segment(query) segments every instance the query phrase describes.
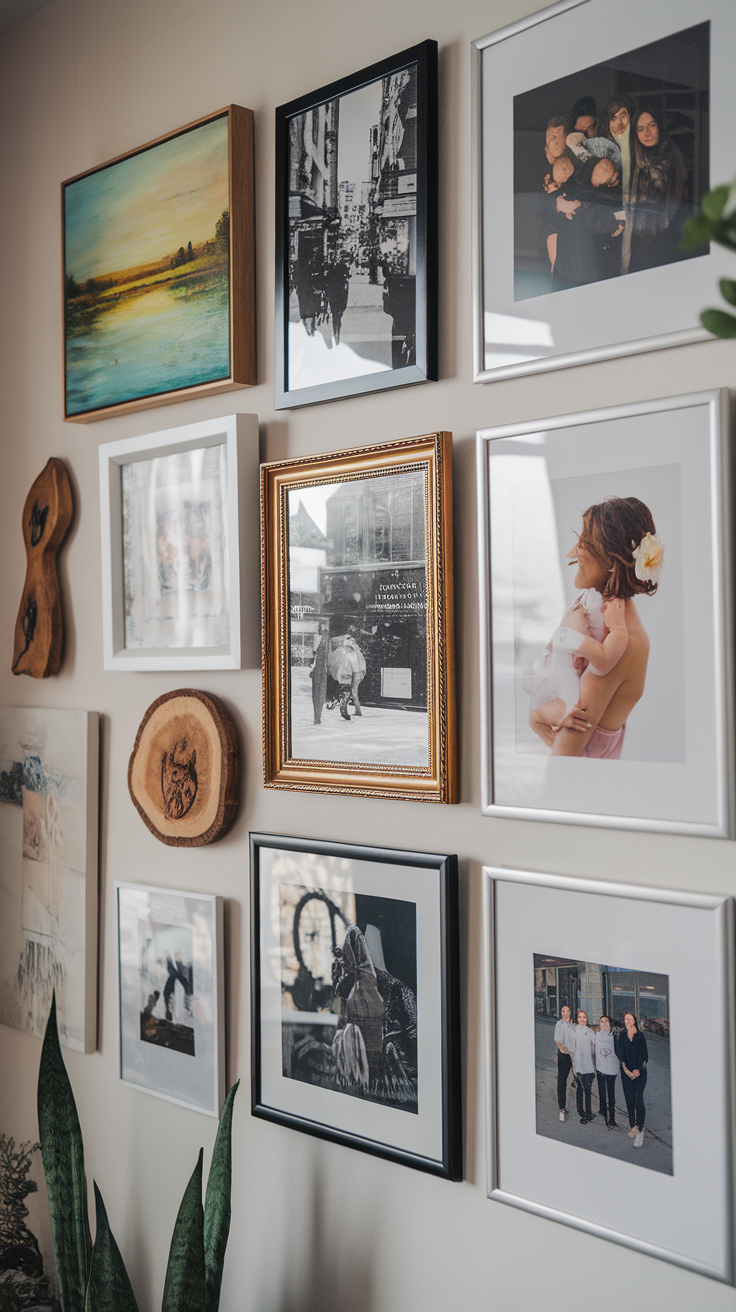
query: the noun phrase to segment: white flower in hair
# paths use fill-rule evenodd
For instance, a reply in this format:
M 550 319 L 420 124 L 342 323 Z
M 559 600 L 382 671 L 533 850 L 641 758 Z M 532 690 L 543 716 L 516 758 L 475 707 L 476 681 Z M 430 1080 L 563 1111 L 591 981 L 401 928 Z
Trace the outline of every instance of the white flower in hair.
M 645 533 L 638 547 L 635 546 L 632 553 L 635 561 L 635 575 L 641 581 L 647 581 L 658 582 L 662 571 L 664 559 L 664 545 L 658 534 Z

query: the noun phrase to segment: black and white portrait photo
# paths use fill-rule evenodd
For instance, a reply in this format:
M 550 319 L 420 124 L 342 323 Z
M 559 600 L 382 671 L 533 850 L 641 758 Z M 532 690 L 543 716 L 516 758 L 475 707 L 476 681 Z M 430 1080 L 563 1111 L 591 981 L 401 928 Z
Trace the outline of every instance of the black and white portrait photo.
M 683 223 L 696 212 L 709 185 L 710 22 L 703 22 L 514 97 L 514 255 L 515 301 L 569 289 L 698 257 L 704 250 L 681 250 Z
M 425 473 L 419 468 L 405 472 L 304 487 L 289 491 L 290 688 L 291 756 L 304 759 L 398 766 L 428 765 Z
M 656 1171 L 673 1175 L 673 1145 L 670 1054 L 669 979 L 666 975 L 534 953 L 534 986 L 537 1134 Z
M 417 1113 L 416 907 L 413 903 L 337 890 L 279 884 L 281 953 L 283 1076 L 411 1112 Z

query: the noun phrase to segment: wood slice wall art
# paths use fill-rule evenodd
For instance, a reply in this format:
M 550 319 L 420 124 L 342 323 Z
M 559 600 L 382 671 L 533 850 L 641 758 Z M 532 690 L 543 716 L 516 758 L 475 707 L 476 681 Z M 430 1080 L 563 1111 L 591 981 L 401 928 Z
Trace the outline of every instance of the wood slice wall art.
M 73 499 L 69 476 L 63 462 L 53 456 L 32 485 L 24 504 L 22 523 L 27 562 L 23 592 L 15 627 L 12 672 L 42 678 L 57 674 L 61 664 L 63 645 L 63 614 L 57 564 L 57 555 L 73 519 Z
M 150 705 L 140 725 L 128 768 L 128 784 L 131 797 L 144 822 L 157 839 L 170 846 L 201 846 L 215 842 L 224 836 L 234 821 L 238 806 L 239 765 L 235 727 L 227 710 L 218 698 L 194 689 L 182 689 L 162 695 Z

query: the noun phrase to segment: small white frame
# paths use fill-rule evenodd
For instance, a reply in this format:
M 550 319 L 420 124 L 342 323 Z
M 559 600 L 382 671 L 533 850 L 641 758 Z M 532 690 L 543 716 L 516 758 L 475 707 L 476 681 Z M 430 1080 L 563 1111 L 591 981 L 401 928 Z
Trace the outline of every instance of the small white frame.
M 103 669 L 116 671 L 234 669 L 258 664 L 257 638 L 258 518 L 258 422 L 257 415 L 235 414 L 100 445 L 99 452 L 101 523 L 103 638 Z M 151 647 L 125 648 L 122 480 L 123 465 L 217 445 L 225 445 L 227 465 L 227 526 L 225 576 L 230 612 L 230 640 L 227 647 Z
M 225 1097 L 226 1051 L 224 1000 L 224 898 L 220 895 L 186 892 L 115 880 L 117 969 L 118 979 L 118 1076 L 120 1083 L 139 1091 L 214 1117 L 219 1117 Z M 178 1087 L 182 1074 L 181 1062 L 202 1062 L 196 1053 L 193 1058 L 149 1042 L 143 1043 L 136 1034 L 133 1040 L 149 1059 L 150 1075 L 151 1083 L 124 1077 L 124 1072 L 135 1063 L 135 1055 L 131 1050 L 131 1036 L 126 1031 L 126 1018 L 131 1019 L 124 1011 L 124 996 L 126 985 L 121 947 L 121 900 L 127 892 L 167 900 L 179 898 L 188 903 L 206 904 L 209 908 L 211 939 L 212 1010 L 211 1045 L 207 1063 L 209 1068 L 198 1083 L 203 1091 L 201 1099 L 178 1097 L 162 1088 L 151 1087 L 157 1077 L 171 1088 Z

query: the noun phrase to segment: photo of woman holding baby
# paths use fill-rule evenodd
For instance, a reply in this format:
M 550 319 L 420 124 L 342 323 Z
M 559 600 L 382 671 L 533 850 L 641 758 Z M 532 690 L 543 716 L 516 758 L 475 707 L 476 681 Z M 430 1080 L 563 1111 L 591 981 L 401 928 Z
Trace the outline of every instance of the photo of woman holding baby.
M 566 553 L 575 567 L 574 587 L 581 590 L 549 642 L 547 674 L 531 692 L 529 725 L 554 755 L 619 760 L 629 716 L 644 693 L 650 644 L 634 598 L 656 594 L 664 559 L 664 549 L 649 508 L 637 497 L 611 497 L 584 510 L 582 530 L 575 545 Z

